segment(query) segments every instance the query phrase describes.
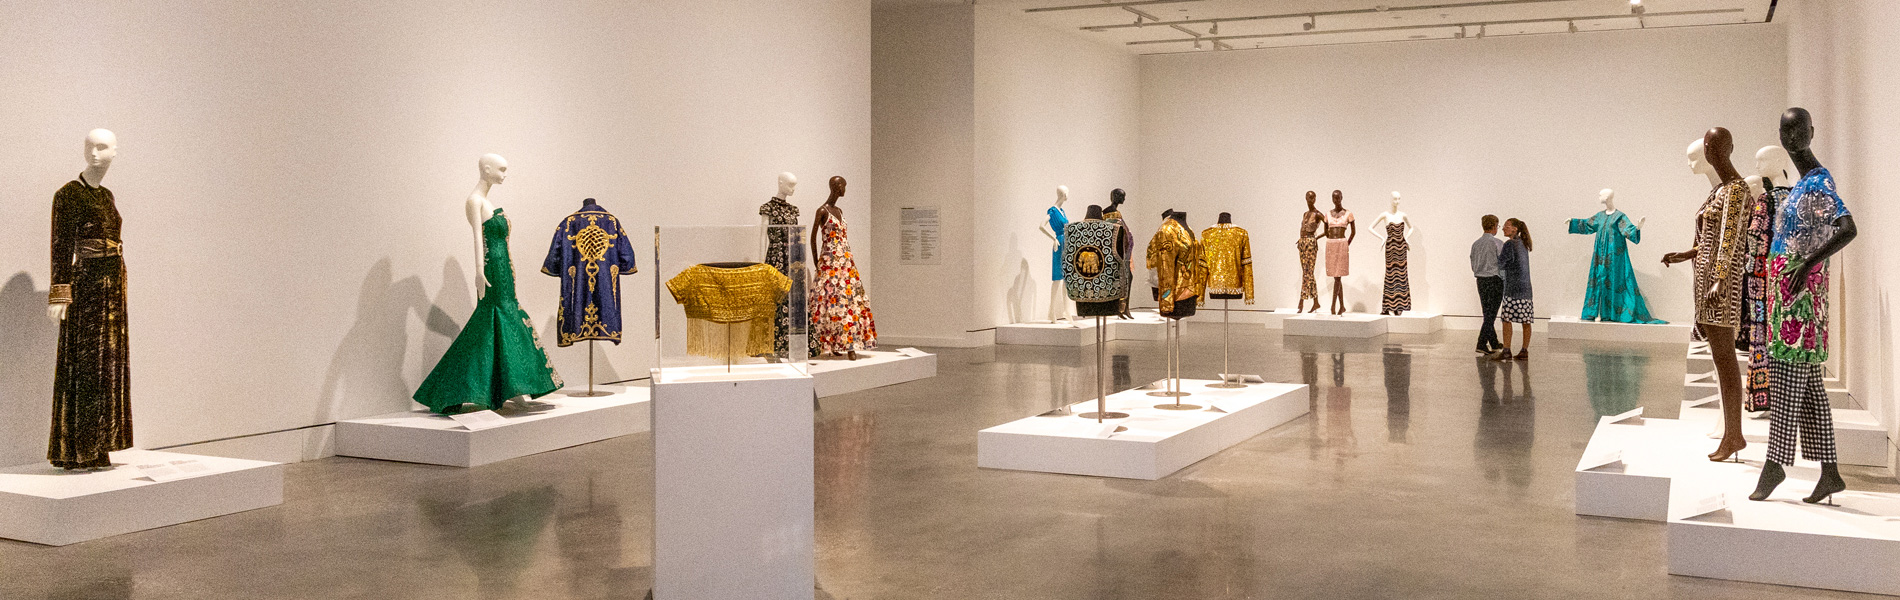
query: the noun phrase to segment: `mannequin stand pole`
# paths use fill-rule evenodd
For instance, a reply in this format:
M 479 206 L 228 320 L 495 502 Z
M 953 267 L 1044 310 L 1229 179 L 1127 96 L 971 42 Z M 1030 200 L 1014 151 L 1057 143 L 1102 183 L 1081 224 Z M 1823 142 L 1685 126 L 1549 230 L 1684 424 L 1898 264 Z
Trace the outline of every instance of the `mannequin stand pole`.
M 1093 418 L 1100 424 L 1106 419 L 1116 419 L 1129 417 L 1128 413 L 1106 411 L 1106 392 L 1108 385 L 1106 379 L 1106 354 L 1105 345 L 1107 341 L 1105 316 L 1096 316 L 1096 338 L 1097 357 L 1095 373 L 1097 392 L 1097 411 L 1077 415 L 1083 418 Z M 1126 431 L 1126 427 L 1117 426 L 1116 432 Z
M 1244 388 L 1248 386 L 1242 383 L 1232 382 L 1227 379 L 1232 372 L 1230 359 L 1231 335 L 1230 308 L 1231 299 L 1223 299 L 1222 313 L 1223 317 L 1223 368 L 1221 372 L 1222 381 L 1208 386 L 1209 388 L 1230 389 Z
M 1155 405 L 1155 408 L 1166 410 L 1200 410 L 1201 406 L 1181 403 L 1180 398 L 1191 394 L 1180 390 L 1180 356 L 1181 320 L 1171 318 L 1167 328 L 1168 384 L 1164 391 L 1148 393 L 1152 396 L 1171 397 L 1176 400 L 1170 404 Z
M 601 397 L 611 395 L 611 392 L 603 391 L 597 391 L 595 388 L 595 351 L 597 340 L 587 340 L 589 352 L 588 369 L 588 389 L 583 392 L 578 392 L 567 394 L 571 397 Z

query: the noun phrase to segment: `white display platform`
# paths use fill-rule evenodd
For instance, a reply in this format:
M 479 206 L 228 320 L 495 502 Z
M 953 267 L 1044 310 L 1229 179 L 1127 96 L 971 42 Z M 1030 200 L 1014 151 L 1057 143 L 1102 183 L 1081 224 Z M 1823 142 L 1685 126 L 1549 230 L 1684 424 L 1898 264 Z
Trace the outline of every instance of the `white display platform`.
M 1571 339 L 1647 343 L 1672 343 L 1685 344 L 1691 342 L 1692 326 L 1688 324 L 1669 323 L 1665 324 L 1639 324 L 1591 321 L 1585 321 L 1573 316 L 1554 316 L 1549 319 L 1545 335 L 1552 339 Z
M 1388 333 L 1409 334 L 1428 334 L 1442 330 L 1444 326 L 1443 314 L 1414 311 L 1408 311 L 1401 315 L 1393 316 L 1388 315 L 1386 319 L 1386 328 Z
M 649 424 L 647 387 L 597 386 L 598 390 L 616 392 L 609 396 L 591 398 L 569 397 L 564 394 L 586 389 L 566 389 L 534 401 L 545 409 L 523 410 L 511 402 L 497 412 L 507 423 L 473 432 L 453 419 L 421 409 L 337 422 L 335 429 L 336 455 L 342 456 L 461 467 L 472 467 L 646 431 Z
M 1284 335 L 1356 338 L 1368 338 L 1386 334 L 1389 317 L 1362 313 L 1348 313 L 1343 315 L 1317 314 L 1307 314 L 1286 318 L 1283 325 Z
M 1832 409 L 1832 419 L 1835 433 L 1836 451 L 1840 464 L 1863 466 L 1887 467 L 1888 433 L 1870 411 L 1859 409 Z M 1705 397 L 1684 401 L 1680 414 L 1680 420 L 1707 423 L 1722 421 L 1718 391 L 1709 385 Z M 1744 439 L 1751 444 L 1768 444 L 1771 420 L 1745 417 L 1742 422 Z
M 1575 511 L 1578 515 L 1661 521 L 1683 514 L 1697 499 L 1728 488 L 1730 479 L 1755 471 L 1756 467 L 1744 463 L 1708 461 L 1707 454 L 1715 449 L 1716 441 L 1707 437 L 1709 426 L 1706 422 L 1634 417 L 1620 420 L 1617 416 L 1602 417 L 1575 470 Z M 1758 466 L 1767 446 L 1752 444 L 1741 453 L 1745 460 L 1752 458 Z
M 1814 462 L 1786 468 L 1787 478 L 1767 501 L 1748 501 L 1759 473 L 1755 468 L 1736 476 L 1728 485 L 1725 509 L 1671 519 L 1668 523 L 1668 559 L 1670 574 L 1749 582 L 1900 596 L 1900 513 L 1900 495 L 1854 491 L 1834 494 L 1834 506 L 1805 504 L 1800 499 L 1812 491 L 1819 473 Z
M 1279 330 L 1284 329 L 1284 321 L 1289 318 L 1302 314 L 1294 308 L 1277 308 L 1269 312 L 1257 313 L 1263 320 L 1264 328 L 1271 330 Z
M 815 587 L 815 451 L 813 379 L 785 365 L 748 365 L 728 374 L 723 367 L 655 369 L 652 400 L 654 461 L 653 574 L 655 600 L 730 600 L 813 598 Z
M 998 326 L 995 331 L 995 343 L 1000 345 L 1065 346 L 1087 346 L 1095 343 L 1095 317 L 1076 317 L 1074 321 L 1067 323 L 1019 323 Z M 1106 319 L 1108 340 L 1161 341 L 1165 339 L 1167 319 L 1152 310 L 1135 310 L 1130 312 L 1132 319 L 1122 319 L 1115 317 Z
M 1129 430 L 1099 438 L 1095 435 L 1105 428 L 1079 416 L 1031 417 L 985 429 L 978 433 L 978 467 L 1150 480 L 1163 478 L 1187 466 L 1309 412 L 1309 403 L 1301 384 L 1267 383 L 1236 389 L 1208 388 L 1215 380 L 1182 380 L 1181 389 L 1192 394 L 1181 399 L 1185 403 L 1218 407 L 1229 412 L 1161 410 L 1153 407 L 1173 399 L 1148 395 L 1145 390 L 1128 390 L 1107 397 L 1109 411 L 1129 413 L 1129 418 L 1110 420 Z M 1070 406 L 1077 413 L 1094 411 L 1097 405 L 1093 399 Z
M 932 354 L 912 356 L 899 352 L 873 351 L 859 351 L 860 359 L 854 361 L 843 358 L 826 358 L 812 359 L 808 364 L 818 396 L 822 398 L 934 377 L 937 373 L 937 356 Z
M 0 469 L 0 538 L 57 546 L 157 528 L 278 505 L 283 502 L 283 464 L 277 463 L 133 449 L 112 453 L 114 469 L 71 473 L 43 463 Z M 185 465 L 172 465 L 199 473 L 186 478 L 155 482 L 139 467 L 171 464 L 178 461 L 191 461 Z

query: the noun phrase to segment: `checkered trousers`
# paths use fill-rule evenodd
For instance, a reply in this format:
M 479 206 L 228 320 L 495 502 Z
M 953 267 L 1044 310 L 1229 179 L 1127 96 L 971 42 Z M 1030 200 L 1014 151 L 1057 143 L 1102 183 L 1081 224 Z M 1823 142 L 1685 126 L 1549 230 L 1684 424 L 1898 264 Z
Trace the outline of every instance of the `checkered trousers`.
M 1789 465 L 1795 462 L 1797 435 L 1803 459 L 1833 464 L 1837 459 L 1829 399 L 1823 384 L 1821 364 L 1771 359 L 1771 425 L 1768 459 L 1781 465 Z

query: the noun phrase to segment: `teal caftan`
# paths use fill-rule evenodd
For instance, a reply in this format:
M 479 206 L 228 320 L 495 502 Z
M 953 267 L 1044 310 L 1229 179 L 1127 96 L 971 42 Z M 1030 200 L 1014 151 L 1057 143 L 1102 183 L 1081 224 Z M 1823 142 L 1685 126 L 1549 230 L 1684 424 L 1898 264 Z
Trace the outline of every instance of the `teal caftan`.
M 513 265 L 508 250 L 509 220 L 498 207 L 482 225 L 484 248 L 484 273 L 489 285 L 463 329 L 412 398 L 437 413 L 454 414 L 463 411 L 463 404 L 473 404 L 483 409 L 495 409 L 511 398 L 523 396 L 538 398 L 559 389 L 563 384 L 533 328 L 530 317 L 517 303 Z
M 1661 324 L 1666 322 L 1652 318 L 1635 277 L 1627 245 L 1640 243 L 1641 231 L 1629 219 L 1626 213 L 1619 211 L 1613 214 L 1600 212 L 1589 219 L 1569 219 L 1569 234 L 1596 234 L 1585 301 L 1582 313 L 1582 320 L 1650 324 Z

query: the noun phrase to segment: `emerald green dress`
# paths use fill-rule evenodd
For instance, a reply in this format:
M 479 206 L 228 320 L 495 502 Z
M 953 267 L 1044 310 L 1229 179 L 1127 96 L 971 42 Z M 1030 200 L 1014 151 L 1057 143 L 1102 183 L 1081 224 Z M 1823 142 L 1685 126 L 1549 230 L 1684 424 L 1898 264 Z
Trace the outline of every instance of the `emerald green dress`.
M 507 243 L 511 224 L 498 207 L 482 226 L 484 246 L 484 273 L 489 285 L 463 329 L 413 397 L 418 402 L 439 413 L 450 414 L 461 412 L 464 404 L 474 404 L 483 409 L 495 409 L 509 399 L 521 396 L 538 398 L 559 389 L 563 384 L 535 333 L 529 316 L 519 305 L 516 298 L 514 274 Z

